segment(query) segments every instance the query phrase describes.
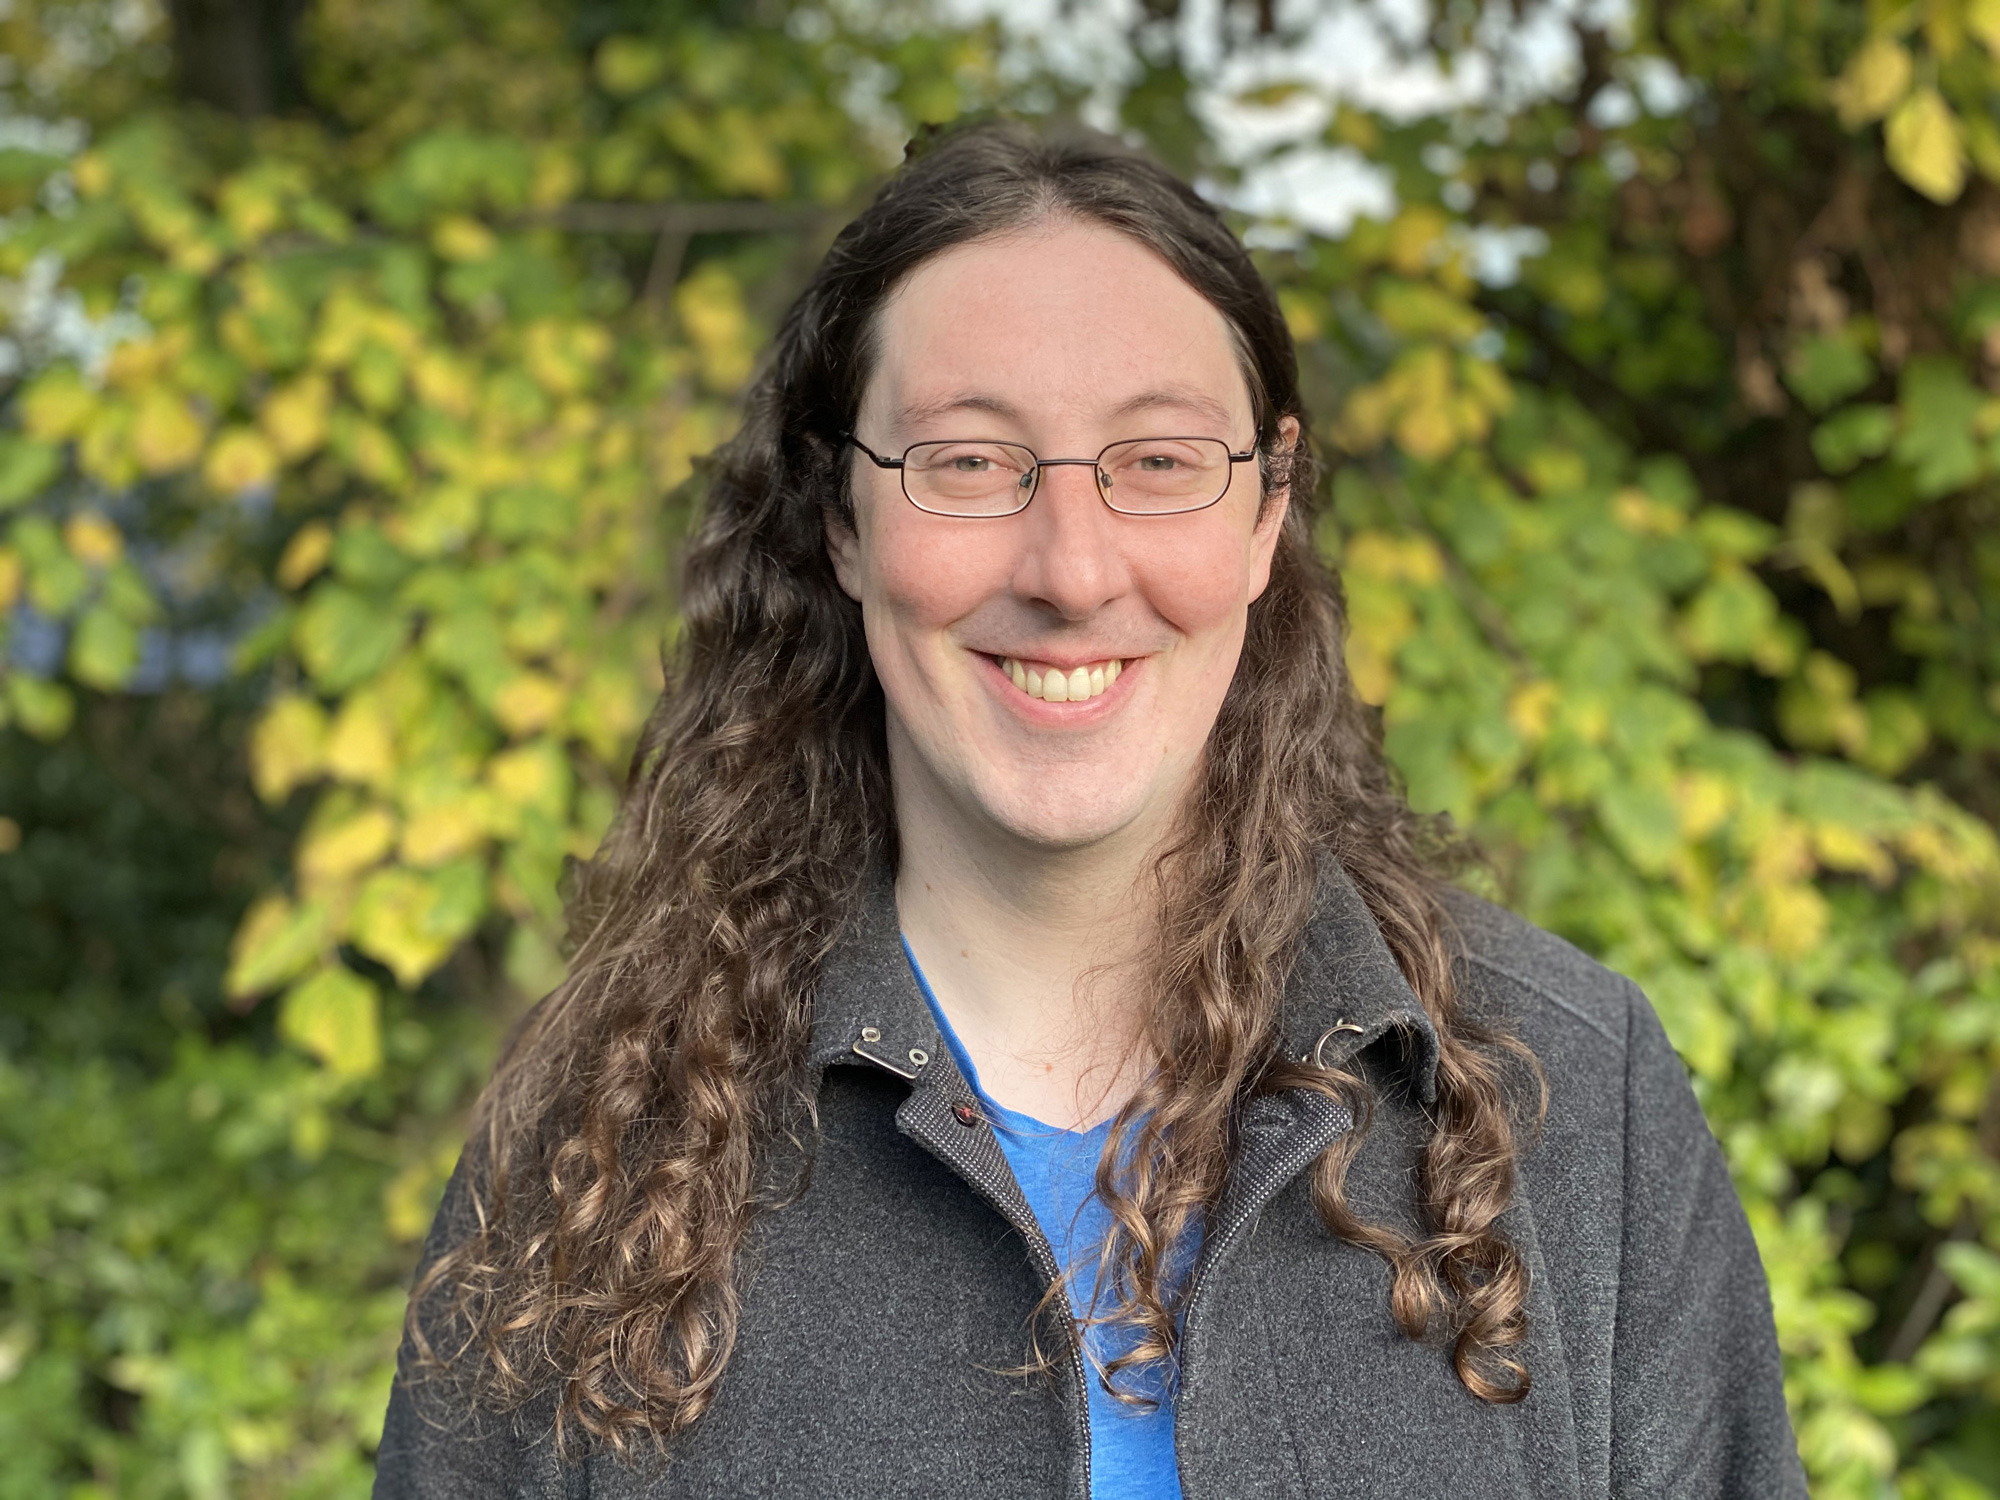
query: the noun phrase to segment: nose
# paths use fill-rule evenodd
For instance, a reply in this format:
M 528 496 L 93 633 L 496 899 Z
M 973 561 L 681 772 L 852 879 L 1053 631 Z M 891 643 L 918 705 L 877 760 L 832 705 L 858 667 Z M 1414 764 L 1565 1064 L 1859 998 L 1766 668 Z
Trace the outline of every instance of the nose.
M 1092 465 L 1063 465 L 1044 468 L 1033 501 L 1022 514 L 1025 524 L 1013 579 L 1017 594 L 1047 607 L 1066 620 L 1083 620 L 1128 589 L 1131 580 L 1120 533 L 1121 519 L 1104 504 L 1097 489 Z

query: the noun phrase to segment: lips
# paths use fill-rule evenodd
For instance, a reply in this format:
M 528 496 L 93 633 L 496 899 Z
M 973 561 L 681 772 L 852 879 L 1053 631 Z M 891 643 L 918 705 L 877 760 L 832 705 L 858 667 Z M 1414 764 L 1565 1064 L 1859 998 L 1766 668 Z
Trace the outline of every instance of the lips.
M 1054 703 L 1086 701 L 1103 693 L 1117 680 L 1122 671 L 1122 660 L 1113 658 L 1065 669 L 1051 664 L 1002 656 L 996 659 L 1002 671 L 1018 690 L 1030 697 Z

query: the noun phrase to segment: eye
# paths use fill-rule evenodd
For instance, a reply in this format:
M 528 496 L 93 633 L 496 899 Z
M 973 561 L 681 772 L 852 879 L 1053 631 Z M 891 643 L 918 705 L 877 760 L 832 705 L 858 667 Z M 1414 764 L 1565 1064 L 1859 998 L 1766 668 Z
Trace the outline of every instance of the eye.
M 990 471 L 993 466 L 991 460 L 983 456 L 972 454 L 959 454 L 951 460 L 951 465 L 956 471 L 964 473 L 982 473 Z

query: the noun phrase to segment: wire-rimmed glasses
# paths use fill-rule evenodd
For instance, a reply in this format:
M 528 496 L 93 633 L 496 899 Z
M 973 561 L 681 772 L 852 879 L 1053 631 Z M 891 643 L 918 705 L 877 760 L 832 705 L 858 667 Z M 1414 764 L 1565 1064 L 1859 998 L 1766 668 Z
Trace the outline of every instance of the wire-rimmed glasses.
M 899 471 L 904 494 L 920 511 L 957 518 L 998 518 L 1020 513 L 1035 496 L 1043 468 L 1068 465 L 1091 466 L 1100 496 L 1110 509 L 1125 515 L 1173 515 L 1204 509 L 1220 501 L 1229 488 L 1236 464 L 1253 461 L 1256 451 L 1235 452 L 1220 438 L 1174 436 L 1124 440 L 1107 445 L 1095 458 L 1041 458 L 1024 445 L 992 440 L 931 441 L 912 445 L 898 458 L 880 456 L 850 433 L 847 440 L 879 468 Z

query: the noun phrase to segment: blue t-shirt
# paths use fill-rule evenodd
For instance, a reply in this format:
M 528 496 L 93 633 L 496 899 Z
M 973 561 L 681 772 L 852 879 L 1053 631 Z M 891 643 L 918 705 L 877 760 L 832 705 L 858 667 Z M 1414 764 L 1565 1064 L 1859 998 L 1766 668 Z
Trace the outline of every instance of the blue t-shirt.
M 1110 1214 L 1095 1196 L 1095 1173 L 1113 1122 L 1080 1132 L 1063 1130 L 996 1103 L 982 1089 L 976 1071 L 906 943 L 910 967 L 957 1066 L 978 1095 L 1003 1152 L 1064 1273 L 1072 1308 L 1081 1318 L 1096 1282 L 1097 1256 L 1110 1227 Z M 1174 1440 L 1174 1410 L 1171 1386 L 1152 1371 L 1126 1371 L 1118 1378 L 1122 1388 L 1158 1398 L 1153 1410 L 1128 1405 L 1104 1391 L 1097 1369 L 1090 1369 L 1086 1381 L 1091 1447 L 1091 1500 L 1181 1500 Z M 1095 1325 L 1085 1328 L 1085 1349 L 1099 1368 L 1131 1345 L 1130 1330 Z

